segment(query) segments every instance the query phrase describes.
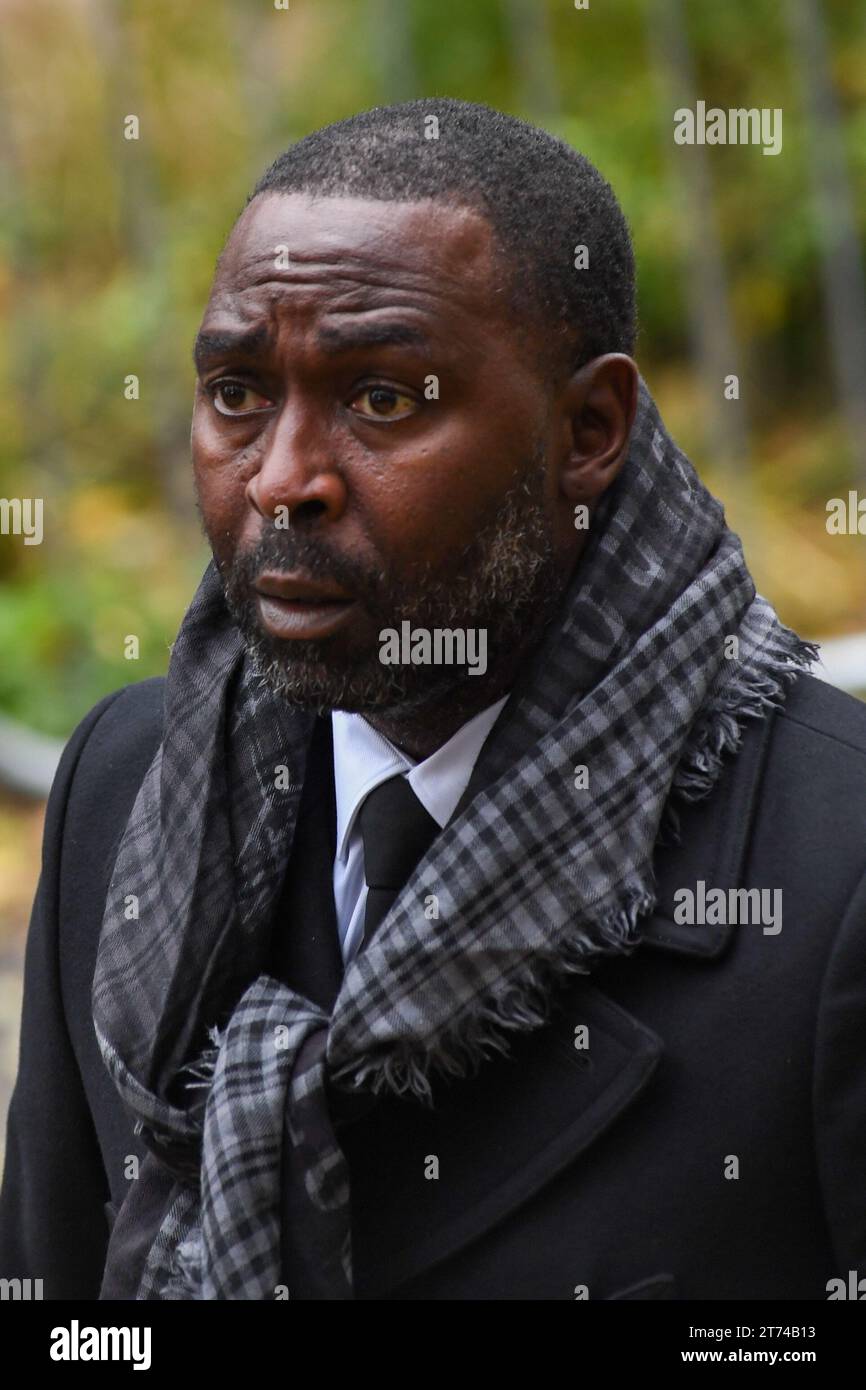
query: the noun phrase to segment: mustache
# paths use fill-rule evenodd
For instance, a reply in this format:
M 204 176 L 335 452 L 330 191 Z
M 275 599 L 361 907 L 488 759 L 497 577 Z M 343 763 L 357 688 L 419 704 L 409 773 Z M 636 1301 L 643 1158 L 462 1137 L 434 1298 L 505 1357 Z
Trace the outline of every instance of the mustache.
M 317 537 L 296 532 L 267 528 L 255 546 L 235 555 L 222 571 L 225 584 L 236 594 L 249 593 L 258 577 L 264 572 L 292 573 L 316 582 L 328 582 L 358 598 L 375 603 L 383 588 L 385 576 L 379 566 L 366 566 L 357 559 L 344 556 Z

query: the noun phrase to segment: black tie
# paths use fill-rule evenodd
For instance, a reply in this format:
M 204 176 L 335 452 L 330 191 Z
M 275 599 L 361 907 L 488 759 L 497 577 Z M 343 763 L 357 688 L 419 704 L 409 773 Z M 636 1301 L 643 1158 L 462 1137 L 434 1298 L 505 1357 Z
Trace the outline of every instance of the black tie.
M 360 949 L 364 949 L 440 828 L 421 803 L 404 775 L 395 775 L 378 786 L 365 798 L 359 813 L 359 823 L 363 841 L 365 878 L 368 886 L 363 937 Z

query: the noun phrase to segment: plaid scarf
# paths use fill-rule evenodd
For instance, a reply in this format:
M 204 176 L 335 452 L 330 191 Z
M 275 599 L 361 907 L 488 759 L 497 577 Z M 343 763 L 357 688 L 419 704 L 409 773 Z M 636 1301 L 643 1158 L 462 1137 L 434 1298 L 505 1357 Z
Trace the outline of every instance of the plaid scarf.
M 327 1104 L 334 1091 L 410 1094 L 430 1103 L 436 1074 L 465 1075 L 494 1051 L 507 1053 L 509 1035 L 547 1021 L 553 989 L 606 953 L 631 951 L 639 942 L 642 917 L 654 907 L 653 851 L 664 823 L 675 831 L 676 801 L 706 795 L 739 743 L 741 724 L 782 703 L 787 683 L 814 657 L 814 649 L 785 627 L 755 590 L 737 537 L 664 426 L 643 382 L 627 464 L 596 514 L 586 550 L 554 619 L 503 709 L 473 774 L 474 794 L 432 843 L 365 951 L 349 963 L 331 1015 L 263 970 L 272 931 L 292 928 L 272 920 L 290 852 L 314 717 L 273 696 L 251 665 L 211 562 L 182 624 L 166 678 L 164 737 L 138 793 L 120 844 L 107 898 L 93 988 L 94 1021 L 104 1061 L 148 1146 L 172 1184 L 134 1292 L 139 1299 L 273 1298 L 281 1280 L 281 1239 L 312 1267 L 321 1298 L 352 1298 L 349 1175 Z M 437 920 L 423 910 L 430 893 L 439 899 Z M 577 765 L 588 769 L 588 789 L 578 787 Z

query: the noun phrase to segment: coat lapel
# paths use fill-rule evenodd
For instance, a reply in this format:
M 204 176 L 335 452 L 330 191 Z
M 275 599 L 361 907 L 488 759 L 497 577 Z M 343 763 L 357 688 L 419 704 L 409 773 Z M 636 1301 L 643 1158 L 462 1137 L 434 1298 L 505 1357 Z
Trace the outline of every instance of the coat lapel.
M 473 1078 L 437 1084 L 432 1111 L 411 1099 L 388 1098 L 340 1134 L 351 1172 L 357 1296 L 379 1298 L 451 1256 L 507 1218 L 573 1162 L 628 1110 L 649 1084 L 665 1048 L 663 1039 L 597 988 L 589 977 L 575 977 L 565 988 L 548 1026 L 516 1037 L 509 1057 L 486 1061 Z M 773 720 L 772 716 L 746 729 L 739 755 L 730 762 L 711 797 L 682 811 L 680 841 L 657 852 L 658 907 L 645 926 L 640 947 L 632 958 L 637 969 L 642 949 L 657 949 L 713 964 L 729 944 L 732 926 L 684 926 L 673 922 L 673 892 L 699 878 L 714 886 L 729 888 L 742 882 L 746 851 Z M 584 1051 L 575 1046 L 576 1028 L 586 1026 L 591 1045 Z M 435 1157 L 441 1180 L 425 1180 L 425 1166 Z M 628 1292 L 627 1297 L 663 1296 Z
M 336 811 L 333 766 L 333 750 L 330 718 L 317 719 L 310 743 L 303 789 L 283 889 L 272 927 L 271 949 L 268 965 L 270 973 L 322 1007 L 331 1010 L 344 974 L 333 891 L 333 868 L 336 845 Z
M 378 1298 L 455 1253 L 508 1216 L 571 1163 L 608 1128 L 646 1086 L 663 1051 L 659 1037 L 591 986 L 581 981 L 549 1027 L 517 1038 L 510 1057 L 485 1063 L 474 1077 L 438 1087 L 432 1111 L 413 1100 L 385 1099 L 369 1116 L 344 1130 L 341 1141 L 350 1166 L 356 1291 L 358 1298 Z M 587 1026 L 591 1043 L 588 1053 L 575 1049 L 575 1027 Z M 426 1180 L 425 1169 L 435 1159 L 440 1180 Z
M 660 950 L 709 961 L 720 957 L 729 946 L 735 927 L 731 921 L 690 925 L 675 921 L 675 894 L 684 887 L 695 891 L 699 880 L 709 887 L 729 890 L 743 883 L 747 847 L 755 815 L 761 781 L 776 717 L 772 715 L 745 727 L 739 754 L 729 763 L 710 797 L 692 804 L 682 812 L 679 842 L 658 849 L 654 860 L 657 885 L 657 907 L 642 929 L 642 943 Z

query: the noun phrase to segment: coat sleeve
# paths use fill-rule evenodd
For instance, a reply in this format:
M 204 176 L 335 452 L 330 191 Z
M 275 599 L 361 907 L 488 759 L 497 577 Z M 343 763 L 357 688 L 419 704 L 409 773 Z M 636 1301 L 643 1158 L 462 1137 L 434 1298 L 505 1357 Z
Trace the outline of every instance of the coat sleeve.
M 854 894 L 834 944 L 822 984 L 817 1029 L 814 1082 L 815 1143 L 825 1207 L 837 1266 L 832 1275 L 847 1281 L 849 1271 L 858 1270 L 858 1278 L 866 1277 L 866 874 Z
M 110 1191 L 64 1014 L 59 973 L 58 909 L 65 814 L 76 767 L 95 725 L 120 692 L 114 692 L 96 705 L 76 729 L 63 752 L 48 800 L 42 850 L 42 866 L 27 938 L 18 1072 L 7 1119 L 5 1164 L 0 1195 L 0 1278 L 41 1279 L 43 1298 L 97 1299 L 108 1237 L 105 1207 Z

